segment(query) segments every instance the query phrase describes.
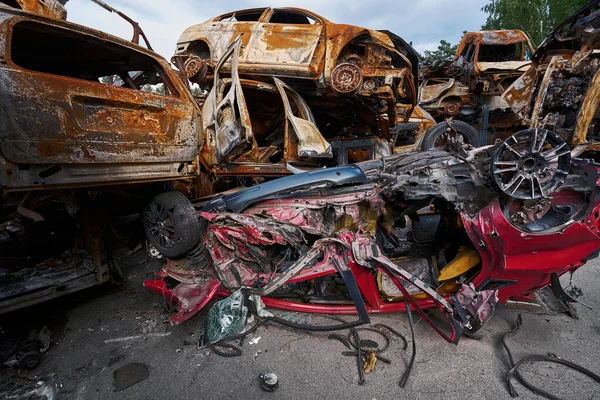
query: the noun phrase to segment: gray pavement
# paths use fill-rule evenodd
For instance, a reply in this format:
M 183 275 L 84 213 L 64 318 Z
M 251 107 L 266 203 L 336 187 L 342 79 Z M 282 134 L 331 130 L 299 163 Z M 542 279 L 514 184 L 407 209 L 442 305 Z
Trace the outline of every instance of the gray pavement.
M 389 365 L 378 363 L 374 371 L 366 376 L 366 383 L 359 387 L 355 358 L 342 356 L 343 344 L 327 338 L 327 334 L 308 334 L 271 325 L 261 327 L 244 342 L 242 356 L 234 358 L 220 357 L 205 349 L 197 350 L 194 339 L 202 327 L 203 315 L 198 315 L 176 328 L 162 322 L 168 314 L 161 296 L 142 287 L 142 280 L 151 276 L 157 267 L 140 260 L 139 256 L 124 260 L 128 282 L 118 287 L 100 287 L 3 317 L 0 321 L 2 327 L 48 323 L 55 334 L 55 341 L 40 365 L 29 375 L 40 377 L 51 376 L 60 386 L 60 399 L 347 399 L 453 399 L 474 398 L 497 399 L 509 398 L 503 379 L 508 366 L 506 355 L 500 344 L 500 338 L 515 321 L 517 312 L 507 309 L 498 309 L 492 320 L 479 332 L 483 337 L 479 341 L 465 338 L 456 346 L 446 343 L 422 320 L 416 324 L 417 357 L 413 372 L 406 388 L 400 389 L 398 382 L 410 358 L 410 350 L 402 351 L 400 339 L 394 339 L 385 355 L 393 362 Z M 594 310 L 578 306 L 579 321 L 562 314 L 544 315 L 529 312 L 523 314 L 524 323 L 520 335 L 508 340 L 517 360 L 526 355 L 554 353 L 600 373 L 600 348 L 597 343 L 600 331 L 600 261 L 594 260 L 574 274 L 573 283 L 583 289 L 586 301 Z M 532 382 L 566 399 L 600 399 L 600 386 L 560 365 L 545 364 L 525 365 L 522 373 Z M 128 362 L 144 362 L 149 369 L 150 378 L 120 392 L 113 392 L 113 371 Z M 373 315 L 373 322 L 384 322 L 410 337 L 406 314 Z M 258 374 L 271 370 L 280 377 L 280 387 L 273 393 L 264 392 L 259 385 Z M 521 399 L 539 398 L 520 385 L 515 384 Z M 145 338 L 108 343 L 104 341 L 142 334 Z M 309 322 L 318 323 L 319 317 L 302 315 Z M 257 337 L 261 337 L 256 345 L 248 342 Z M 149 335 L 168 332 L 167 336 Z

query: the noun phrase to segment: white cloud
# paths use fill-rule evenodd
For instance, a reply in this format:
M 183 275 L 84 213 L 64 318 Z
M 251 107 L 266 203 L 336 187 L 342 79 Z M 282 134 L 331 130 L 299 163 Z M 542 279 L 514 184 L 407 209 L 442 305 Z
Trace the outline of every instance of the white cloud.
M 303 0 L 302 7 L 313 11 L 334 22 L 363 26 L 374 29 L 387 29 L 399 35 L 408 42 L 412 42 L 417 51 L 436 48 L 441 38 L 455 44 L 460 40 L 463 30 L 478 30 L 485 21 L 485 14 L 479 10 L 489 0 L 372 0 L 368 1 L 348 0 Z M 104 0 L 110 5 L 126 14 L 139 23 L 156 51 L 169 60 L 173 53 L 177 39 L 184 29 L 191 25 L 199 23 L 219 14 L 239 9 L 265 6 L 264 0 L 201 1 L 187 0 L 174 0 L 167 2 L 155 0 Z M 109 13 L 89 0 L 71 0 L 66 4 L 69 21 L 92 27 L 128 39 L 132 36 L 132 27 L 117 15 Z M 272 6 L 290 6 L 288 0 L 270 0 Z
M 432 51 L 436 49 L 439 46 L 440 42 L 438 41 L 436 42 L 425 43 L 415 44 L 413 42 L 413 46 L 416 51 L 422 54 L 426 50 Z

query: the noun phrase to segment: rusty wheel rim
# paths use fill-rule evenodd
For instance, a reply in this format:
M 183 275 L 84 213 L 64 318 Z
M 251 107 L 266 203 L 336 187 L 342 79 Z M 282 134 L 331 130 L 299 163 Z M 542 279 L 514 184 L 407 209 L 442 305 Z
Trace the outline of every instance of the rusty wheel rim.
M 334 91 L 340 94 L 348 95 L 356 93 L 360 88 L 362 84 L 362 73 L 358 65 L 351 63 L 343 63 L 336 66 L 332 72 L 330 80 L 330 85 Z
M 157 243 L 166 248 L 169 248 L 173 246 L 176 240 L 175 229 L 170 211 L 159 204 L 152 202 L 146 212 L 145 218 L 151 225 L 148 232 Z

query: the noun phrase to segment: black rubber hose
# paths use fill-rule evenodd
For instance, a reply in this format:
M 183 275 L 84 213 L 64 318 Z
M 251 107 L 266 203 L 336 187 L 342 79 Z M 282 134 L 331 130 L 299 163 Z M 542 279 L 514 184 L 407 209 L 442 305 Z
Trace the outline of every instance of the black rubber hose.
M 365 382 L 364 366 L 364 362 L 362 352 L 359 334 L 354 327 L 351 332 L 352 332 L 356 342 L 352 345 L 357 349 L 357 362 L 359 379 L 358 384 L 361 385 Z
M 386 329 L 394 334 L 400 338 L 403 342 L 403 350 L 407 350 L 408 344 L 406 337 L 394 329 L 387 325 L 380 323 L 373 325 L 374 328 L 382 328 Z
M 529 362 L 550 362 L 560 364 L 577 371 L 591 378 L 600 384 L 600 376 L 581 366 L 572 362 L 560 358 L 554 355 L 531 355 L 523 358 L 516 363 L 514 367 L 509 370 L 507 374 L 507 380 L 509 380 L 512 375 L 516 376 L 517 370 L 522 364 Z M 521 377 L 519 380 L 526 388 L 537 394 L 552 400 L 560 400 L 560 398 L 538 388 L 531 384 Z
M 225 357 L 232 357 L 241 356 L 243 352 L 242 352 L 241 348 L 228 342 L 240 339 L 244 339 L 248 335 L 256 330 L 260 326 L 261 321 L 256 322 L 250 329 L 237 335 L 224 339 L 218 342 L 214 343 L 209 346 L 212 351 L 216 354 Z M 228 352 L 224 352 L 218 349 L 221 348 L 229 348 L 232 350 Z M 241 346 L 241 340 L 240 343 Z
M 509 360 L 509 364 L 512 369 L 515 364 L 513 356 L 511 351 L 506 343 L 506 339 L 511 337 L 517 334 L 522 324 L 522 317 L 519 313 L 514 327 L 509 330 L 501 339 L 501 342 L 507 353 Z M 507 375 L 506 382 L 509 393 L 511 397 L 518 397 L 518 393 L 517 393 L 508 376 Z M 516 370 L 515 375 L 520 382 L 522 380 L 522 376 Z
M 510 350 L 506 344 L 505 339 L 512 336 L 516 335 L 520 329 L 522 322 L 521 314 L 519 314 L 514 328 L 502 337 L 502 343 L 507 352 L 511 366 L 505 378 L 508 386 L 510 395 L 514 398 L 518 396 L 510 380 L 513 375 L 518 379 L 520 383 L 528 389 L 537 394 L 552 400 L 560 400 L 560 398 L 533 385 L 524 379 L 518 372 L 518 368 L 525 363 L 542 362 L 550 362 L 560 364 L 577 371 L 600 383 L 600 376 L 589 370 L 579 365 L 567 360 L 565 360 L 554 355 L 533 355 L 527 356 L 515 363 Z
M 242 350 L 238 347 L 227 342 L 221 341 L 210 346 L 210 348 L 215 354 L 225 357 L 236 357 L 242 355 Z M 232 351 L 222 351 L 218 348 L 228 348 Z
M 351 346 L 347 338 L 343 335 L 335 333 L 333 333 L 328 335 L 328 339 L 333 339 L 337 340 L 343 344 L 346 348 L 351 349 Z
M 348 341 L 356 350 L 355 344 L 351 339 L 355 331 L 367 331 L 374 332 L 380 335 L 384 338 L 385 344 L 382 348 L 378 348 L 375 350 L 377 353 L 381 353 L 385 351 L 389 347 L 390 341 L 389 337 L 383 332 L 374 328 L 365 327 L 363 328 L 356 328 L 351 330 L 348 334 Z
M 405 296 L 404 300 L 408 318 L 409 326 L 411 331 L 412 351 L 411 359 L 407 368 L 399 383 L 400 388 L 404 388 L 405 387 L 413 367 L 415 361 L 416 355 L 416 346 L 412 313 L 409 303 Z

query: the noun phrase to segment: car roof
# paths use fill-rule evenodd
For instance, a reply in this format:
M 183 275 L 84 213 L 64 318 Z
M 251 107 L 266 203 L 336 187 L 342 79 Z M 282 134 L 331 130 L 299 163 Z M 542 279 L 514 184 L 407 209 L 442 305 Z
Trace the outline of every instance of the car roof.
M 261 15 L 264 15 L 265 11 L 275 10 L 278 11 L 288 11 L 297 12 L 309 15 L 324 22 L 329 22 L 327 19 L 309 10 L 293 7 L 275 7 L 277 8 L 269 7 L 260 7 L 258 8 L 251 8 L 233 11 L 222 14 L 211 19 L 211 21 L 217 21 L 224 17 L 232 14 L 253 13 L 261 13 Z M 243 20 L 239 22 L 244 22 Z
M 466 32 L 464 41 L 471 42 L 479 42 L 483 44 L 510 44 L 524 41 L 528 41 L 527 35 L 522 30 L 486 30 L 484 31 Z

